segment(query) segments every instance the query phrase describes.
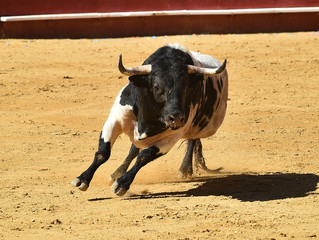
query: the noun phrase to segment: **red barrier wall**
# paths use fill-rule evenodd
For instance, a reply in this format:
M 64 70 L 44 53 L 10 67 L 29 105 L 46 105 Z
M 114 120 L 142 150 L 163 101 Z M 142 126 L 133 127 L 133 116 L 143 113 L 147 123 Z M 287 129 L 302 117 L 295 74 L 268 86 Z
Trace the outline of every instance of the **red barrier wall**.
M 114 18 L 88 19 L 61 20 L 43 21 L 13 22 L 8 22 L 3 26 L 2 37 L 7 38 L 93 38 L 116 37 L 142 36 L 163 35 L 213 33 L 245 33 L 268 32 L 278 32 L 311 31 L 318 28 L 319 17 L 317 13 L 294 13 L 292 14 L 279 14 L 237 15 L 189 16 L 154 16 L 150 17 Z

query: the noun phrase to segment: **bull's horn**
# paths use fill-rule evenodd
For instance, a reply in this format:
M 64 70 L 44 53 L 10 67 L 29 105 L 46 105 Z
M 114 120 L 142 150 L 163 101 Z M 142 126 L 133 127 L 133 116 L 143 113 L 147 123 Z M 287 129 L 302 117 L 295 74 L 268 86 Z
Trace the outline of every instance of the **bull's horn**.
M 225 60 L 221 66 L 217 68 L 206 68 L 190 65 L 188 65 L 188 73 L 190 74 L 201 73 L 199 74 L 213 75 L 218 74 L 224 71 L 226 67 L 227 59 L 225 59 Z
M 145 75 L 150 73 L 152 68 L 151 69 L 151 65 L 143 65 L 138 67 L 130 68 L 126 68 L 123 66 L 122 59 L 122 54 L 120 54 L 119 58 L 118 67 L 119 71 L 123 74 L 128 76 L 141 75 Z

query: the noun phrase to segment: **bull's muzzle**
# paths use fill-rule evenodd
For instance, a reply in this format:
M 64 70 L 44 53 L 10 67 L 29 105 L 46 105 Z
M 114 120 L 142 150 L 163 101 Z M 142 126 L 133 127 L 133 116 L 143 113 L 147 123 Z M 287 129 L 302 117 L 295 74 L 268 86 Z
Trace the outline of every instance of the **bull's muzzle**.
M 179 129 L 179 128 L 184 126 L 186 122 L 185 121 L 185 116 L 181 114 L 169 114 L 165 119 L 165 123 L 167 127 L 173 130 L 175 130 Z

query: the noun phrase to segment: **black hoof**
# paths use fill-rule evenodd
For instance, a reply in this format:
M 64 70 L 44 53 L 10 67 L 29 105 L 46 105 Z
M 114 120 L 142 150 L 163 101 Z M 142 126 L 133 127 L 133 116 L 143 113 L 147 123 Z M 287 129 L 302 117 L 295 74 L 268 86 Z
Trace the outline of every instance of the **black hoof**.
M 112 184 L 111 188 L 112 192 L 116 194 L 117 196 L 121 196 L 125 195 L 125 194 L 128 190 L 121 187 L 119 183 L 116 181 Z

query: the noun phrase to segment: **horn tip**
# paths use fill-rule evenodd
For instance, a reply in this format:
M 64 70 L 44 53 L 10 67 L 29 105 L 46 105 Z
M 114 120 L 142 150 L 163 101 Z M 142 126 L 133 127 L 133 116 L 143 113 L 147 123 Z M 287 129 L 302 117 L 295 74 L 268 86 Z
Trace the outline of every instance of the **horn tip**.
M 222 66 L 226 66 L 227 62 L 227 58 L 226 57 L 222 65 Z
M 221 66 L 217 69 L 216 73 L 218 74 L 224 71 L 226 67 L 227 62 L 227 58 L 226 58 Z
M 125 71 L 125 69 L 122 62 L 122 54 L 119 55 L 118 68 L 121 73 L 124 73 Z

